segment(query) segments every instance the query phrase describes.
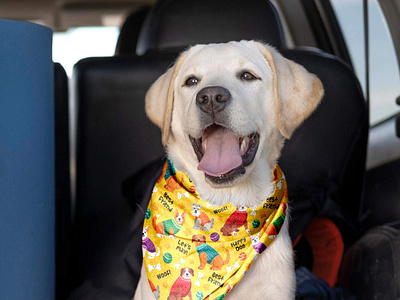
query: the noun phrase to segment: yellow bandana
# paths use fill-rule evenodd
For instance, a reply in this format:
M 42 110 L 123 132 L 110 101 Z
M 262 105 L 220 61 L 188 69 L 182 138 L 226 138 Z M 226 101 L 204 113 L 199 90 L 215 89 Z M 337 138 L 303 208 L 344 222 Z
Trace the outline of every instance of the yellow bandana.
M 273 174 L 275 189 L 274 193 L 259 206 L 251 208 L 245 206 L 239 207 L 228 204 L 218 207 L 212 206 L 206 201 L 200 198 L 193 184 L 187 175 L 174 169 L 172 163 L 168 160 L 164 166 L 163 173 L 155 185 L 150 203 L 146 212 L 143 230 L 142 241 L 144 264 L 151 289 L 156 298 L 161 300 L 185 298 L 191 300 L 194 294 L 197 300 L 208 299 L 221 299 L 236 285 L 259 255 L 274 241 L 284 223 L 288 199 L 286 180 L 280 168 L 276 164 Z

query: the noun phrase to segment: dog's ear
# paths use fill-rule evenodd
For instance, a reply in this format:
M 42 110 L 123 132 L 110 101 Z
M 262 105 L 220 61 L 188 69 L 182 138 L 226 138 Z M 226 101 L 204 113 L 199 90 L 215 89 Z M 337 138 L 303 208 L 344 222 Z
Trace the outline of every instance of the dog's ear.
M 201 241 L 205 243 L 206 243 L 206 238 L 203 234 L 201 237 Z
M 196 235 L 193 235 L 192 238 L 192 244 L 195 240 Z
M 162 131 L 162 142 L 164 146 L 168 141 L 172 116 L 172 112 L 174 99 L 174 83 L 185 56 L 186 52 L 181 55 L 172 67 L 167 70 L 167 72 L 160 76 L 151 86 L 146 95 L 145 102 L 145 109 L 147 114 L 151 121 L 157 125 Z
M 324 90 L 321 81 L 315 75 L 308 72 L 305 68 L 294 62 L 285 58 L 273 48 L 267 45 L 258 44 L 272 71 L 274 80 L 273 84 L 275 99 L 275 107 L 277 118 L 278 129 L 285 138 L 290 138 L 295 129 L 313 112 L 320 102 L 324 94 Z
M 194 275 L 194 270 L 191 268 L 189 268 L 189 272 L 193 277 Z

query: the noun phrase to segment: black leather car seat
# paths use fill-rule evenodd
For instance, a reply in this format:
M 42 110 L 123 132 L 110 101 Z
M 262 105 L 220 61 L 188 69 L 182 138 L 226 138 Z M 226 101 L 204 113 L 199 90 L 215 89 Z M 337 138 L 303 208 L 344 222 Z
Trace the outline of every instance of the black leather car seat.
M 292 239 L 296 238 L 304 229 L 314 216 L 326 216 L 334 220 L 341 230 L 346 243 L 353 243 L 360 233 L 360 209 L 363 189 L 368 131 L 368 110 L 359 83 L 351 68 L 335 56 L 313 49 L 293 49 L 282 52 L 285 57 L 302 65 L 309 71 L 317 75 L 323 83 L 325 94 L 321 104 L 317 109 L 296 131 L 290 140 L 286 142 L 280 159 L 280 163 L 287 178 L 292 202 L 293 212 L 292 217 L 293 223 L 301 226 L 292 226 L 291 231 Z
M 77 265 L 76 276 L 78 283 L 91 277 L 100 278 L 111 271 L 110 263 L 122 250 L 130 233 L 130 221 L 132 213 L 121 193 L 121 186 L 123 181 L 146 164 L 163 155 L 160 132 L 157 127 L 148 120 L 144 112 L 144 98 L 147 90 L 153 81 L 169 67 L 175 57 L 118 57 L 90 58 L 82 60 L 75 65 L 75 73 L 77 93 L 76 99 L 78 108 L 77 141 L 76 196 L 76 211 L 74 229 L 75 247 Z

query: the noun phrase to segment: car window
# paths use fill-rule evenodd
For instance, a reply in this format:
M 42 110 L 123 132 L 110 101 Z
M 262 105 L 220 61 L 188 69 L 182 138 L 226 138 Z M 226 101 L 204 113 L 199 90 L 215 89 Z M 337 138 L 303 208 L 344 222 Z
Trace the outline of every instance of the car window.
M 370 79 L 370 124 L 374 125 L 400 111 L 400 107 L 396 105 L 395 100 L 400 94 L 400 74 L 393 44 L 387 24 L 379 4 L 376 0 L 369 0 L 369 23 Z M 363 14 L 363 0 L 332 0 L 332 4 L 347 44 L 356 73 L 365 92 L 365 66 L 364 43 Z
M 119 33 L 119 27 L 112 27 L 106 26 L 104 27 L 85 27 L 73 28 L 63 32 L 55 32 L 53 36 L 53 61 L 61 63 L 69 77 L 71 76 L 74 64 L 82 58 L 98 56 L 110 56 L 114 55 L 116 45 Z

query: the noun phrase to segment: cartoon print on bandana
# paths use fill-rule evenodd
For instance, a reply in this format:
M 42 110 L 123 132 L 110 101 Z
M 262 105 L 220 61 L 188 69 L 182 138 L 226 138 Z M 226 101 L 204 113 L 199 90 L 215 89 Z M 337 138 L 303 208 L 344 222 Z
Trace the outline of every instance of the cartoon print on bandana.
M 147 234 L 149 227 L 150 226 L 145 226 L 147 227 L 143 228 L 142 235 L 142 248 L 143 256 L 145 256 L 146 252 L 147 249 L 148 253 L 148 258 L 150 259 L 154 259 L 155 256 L 159 256 L 160 254 L 160 250 L 158 246 L 157 250 L 158 248 L 158 252 L 157 252 L 154 244 L 151 240 L 147 235 Z
M 265 244 L 260 241 L 260 231 L 258 234 L 254 235 L 250 235 L 251 242 L 253 247 L 255 251 L 255 256 L 254 254 L 253 260 L 257 260 L 256 259 L 260 253 L 261 254 L 267 248 Z
M 281 203 L 282 209 L 282 214 L 271 224 L 267 227 L 267 222 L 263 224 L 263 229 L 267 234 L 269 238 L 275 238 L 278 234 L 285 220 L 286 214 L 287 205 L 285 203 Z
M 195 217 L 194 220 L 194 224 L 193 229 L 198 230 L 208 231 L 213 228 L 214 224 L 214 218 L 210 219 L 207 215 L 207 214 L 202 211 L 201 212 L 202 205 L 194 203 L 191 203 L 192 208 L 191 215 Z
M 148 280 L 157 299 L 194 299 L 198 300 L 207 299 L 221 299 L 236 285 L 258 256 L 275 240 L 285 220 L 288 199 L 286 182 L 281 169 L 277 165 L 272 174 L 275 185 L 275 191 L 258 206 L 250 209 L 245 206 L 239 207 L 228 204 L 218 207 L 212 206 L 206 201 L 200 198 L 193 184 L 187 175 L 175 169 L 169 159 L 164 166 L 162 175 L 155 185 L 144 223 L 143 240 L 144 263 Z
M 191 279 L 194 275 L 194 270 L 191 268 L 185 267 L 187 268 L 182 268 L 180 271 L 180 276 L 176 279 L 171 288 L 169 293 L 168 300 L 178 300 L 188 296 L 190 300 L 192 300 L 191 287 Z
M 192 235 L 192 243 L 194 243 L 197 251 L 199 255 L 200 263 L 199 270 L 203 270 L 207 264 L 211 265 L 209 270 L 221 270 L 222 266 L 227 264 L 229 262 L 230 258 L 229 250 L 226 250 L 226 257 L 225 261 L 220 254 L 206 242 L 206 237 L 200 234 Z
M 165 166 L 164 167 L 163 174 L 165 175 L 161 176 L 164 177 L 165 183 L 164 187 L 168 192 L 173 193 L 175 190 L 180 189 L 183 181 L 183 173 L 182 175 L 182 179 L 180 183 L 179 184 L 176 176 L 176 172 L 174 167 L 170 161 L 171 160 L 167 160 L 167 162 Z M 161 177 L 160 179 L 158 180 L 162 179 Z
M 157 223 L 157 219 L 161 216 L 157 215 L 153 217 L 153 227 L 156 232 L 156 235 L 159 237 L 169 236 L 171 238 L 175 238 L 175 236 L 181 229 L 185 221 L 186 212 L 181 213 L 180 214 L 176 208 L 175 211 L 175 215 L 173 218 L 166 220 Z
M 224 225 L 220 230 L 223 234 L 225 236 L 237 235 L 237 231 L 238 232 L 240 227 L 244 226 L 244 227 L 248 233 L 252 232 L 248 229 L 247 218 L 247 206 L 243 205 L 244 206 L 238 206 L 234 213 L 232 213 L 226 221 Z

